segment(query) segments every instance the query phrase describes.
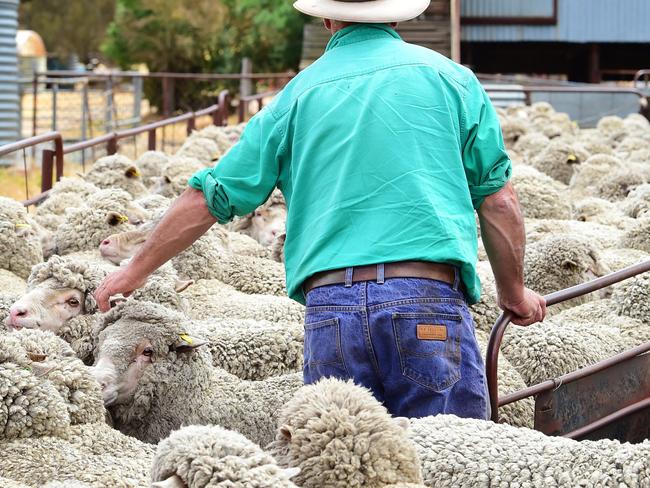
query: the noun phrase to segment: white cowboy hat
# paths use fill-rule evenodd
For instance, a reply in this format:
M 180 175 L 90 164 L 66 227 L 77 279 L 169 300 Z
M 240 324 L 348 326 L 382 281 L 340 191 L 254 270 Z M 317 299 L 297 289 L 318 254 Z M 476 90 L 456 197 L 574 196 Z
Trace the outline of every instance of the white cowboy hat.
M 347 22 L 370 23 L 384 23 L 401 22 L 413 19 L 422 14 L 430 4 L 430 0 L 297 0 L 293 5 L 299 11 L 312 16 Z

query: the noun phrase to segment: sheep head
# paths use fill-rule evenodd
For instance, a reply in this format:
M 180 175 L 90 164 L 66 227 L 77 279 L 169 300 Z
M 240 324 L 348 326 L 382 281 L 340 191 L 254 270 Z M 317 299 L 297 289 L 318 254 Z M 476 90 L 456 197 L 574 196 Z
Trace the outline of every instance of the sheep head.
M 97 307 L 93 293 L 105 276 L 105 272 L 80 263 L 73 262 L 54 255 L 48 262 L 35 266 L 28 281 L 28 292 L 11 306 L 9 316 L 5 319 L 5 324 L 9 330 L 30 329 L 39 329 L 58 333 L 68 321 L 77 316 L 96 313 Z
M 115 264 L 119 264 L 123 261 L 129 259 L 135 255 L 140 248 L 146 241 L 151 231 L 149 228 L 145 230 L 138 230 L 125 232 L 111 235 L 101 242 L 99 250 L 103 258 Z
M 352 383 L 333 379 L 327 379 L 299 390 L 291 401 L 286 404 L 280 416 L 278 433 L 275 441 L 268 447 L 281 466 L 301 468 L 295 483 L 303 487 L 342 486 L 380 486 L 400 482 L 422 482 L 419 460 L 414 444 L 408 437 L 404 422 L 394 420 L 368 390 Z
M 95 364 L 92 371 L 102 389 L 105 406 L 122 405 L 130 403 L 144 382 L 150 385 L 166 379 L 155 374 L 155 364 L 166 360 L 173 361 L 179 357 L 188 356 L 196 349 L 207 344 L 205 340 L 191 335 L 187 330 L 188 319 L 184 316 L 154 303 L 131 300 L 116 307 L 103 316 L 96 326 L 94 333 L 98 338 L 95 354 Z M 148 378 L 147 382 L 142 381 L 144 377 Z

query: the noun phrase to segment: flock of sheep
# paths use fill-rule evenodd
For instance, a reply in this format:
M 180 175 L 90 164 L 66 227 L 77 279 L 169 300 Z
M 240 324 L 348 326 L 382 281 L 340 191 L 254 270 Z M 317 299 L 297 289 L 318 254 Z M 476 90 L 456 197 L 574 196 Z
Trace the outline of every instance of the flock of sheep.
M 105 276 L 133 256 L 194 171 L 215 163 L 238 139 L 243 127 L 208 127 L 191 135 L 175 155 L 149 151 L 134 161 L 119 155 L 99 159 L 83 179 L 64 179 L 56 184 L 47 200 L 30 212 L 17 202 L 0 197 L 0 373 L 0 487 L 229 487 L 398 488 L 476 486 L 650 486 L 650 441 L 634 445 L 607 440 L 578 442 L 532 431 L 534 410 L 531 398 L 501 408 L 504 424 L 442 416 L 412 420 L 391 418 L 369 392 L 350 383 L 332 379 L 310 386 L 302 386 L 304 308 L 286 297 L 283 261 L 285 203 L 278 193 L 254 213 L 226 226 L 217 226 L 153 275 L 145 287 L 127 299 L 117 298 L 113 310 L 100 315 L 92 294 Z M 514 163 L 512 180 L 520 198 L 527 228 L 526 285 L 545 295 L 650 258 L 650 125 L 643 116 L 604 117 L 595 129 L 582 129 L 546 103 L 500 110 L 504 137 Z M 547 322 L 526 328 L 511 327 L 504 338 L 499 375 L 501 394 L 568 373 L 650 340 L 650 277 L 639 276 L 598 295 L 577 299 L 552 309 Z M 484 297 L 472 308 L 479 342 L 484 349 L 490 329 L 498 315 L 494 279 L 484 251 L 480 250 L 478 266 Z

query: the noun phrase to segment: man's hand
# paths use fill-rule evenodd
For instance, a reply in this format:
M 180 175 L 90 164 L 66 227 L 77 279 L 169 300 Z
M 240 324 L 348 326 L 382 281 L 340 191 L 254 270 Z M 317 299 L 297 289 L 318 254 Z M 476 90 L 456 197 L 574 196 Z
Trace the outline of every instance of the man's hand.
M 139 273 L 137 274 L 132 271 L 130 265 L 116 272 L 109 274 L 100 285 L 97 289 L 94 294 L 95 299 L 101 312 L 106 312 L 110 310 L 110 298 L 121 293 L 125 298 L 129 296 L 136 290 L 142 287 L 146 282 L 148 277 Z
M 527 326 L 544 320 L 546 316 L 546 303 L 543 297 L 528 288 L 524 288 L 523 298 L 511 301 L 504 297 L 499 297 L 499 305 L 505 312 L 511 312 L 514 316 L 511 322 L 516 325 L 523 326 Z

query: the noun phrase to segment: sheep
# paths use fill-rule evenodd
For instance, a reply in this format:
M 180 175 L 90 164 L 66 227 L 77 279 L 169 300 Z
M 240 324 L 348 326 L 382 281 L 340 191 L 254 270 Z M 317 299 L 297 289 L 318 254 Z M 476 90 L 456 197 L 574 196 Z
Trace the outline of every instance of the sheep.
M 30 488 L 28 485 L 21 483 L 2 477 L 0 477 L 0 485 L 4 488 Z M 48 487 L 51 488 L 53 487 Z
M 318 488 L 326 486 L 332 488 L 364 487 L 371 488 L 382 488 L 399 482 L 422 483 L 420 463 L 415 447 L 408 437 L 405 418 L 398 421 L 392 419 L 385 408 L 372 395 L 370 391 L 353 383 L 334 379 L 324 379 L 313 385 L 305 386 L 282 408 L 276 438 L 268 449 L 282 467 L 295 467 L 300 469 L 299 473 L 293 478 L 296 484 L 304 488 Z
M 0 369 L 0 387 L 1 403 L 9 408 L 0 411 L 0 439 L 13 439 L 47 435 L 63 435 L 71 425 L 102 422 L 105 414 L 99 385 L 65 342 L 48 332 L 29 330 L 0 335 L 0 361 L 3 365 Z
M 605 249 L 600 252 L 601 257 L 606 267 L 613 271 L 617 271 L 635 264 L 645 261 L 650 260 L 650 254 L 636 249 L 622 248 L 616 248 L 614 249 Z
M 138 157 L 138 158 L 135 162 L 136 167 L 139 168 L 143 184 L 147 187 L 151 187 L 155 183 L 156 179 L 162 175 L 164 166 L 169 162 L 169 156 L 163 152 L 157 151 L 147 151 Z
M 170 158 L 168 164 L 164 166 L 162 173 L 152 188 L 152 192 L 159 194 L 168 198 L 174 198 L 180 195 L 187 187 L 188 180 L 198 171 L 205 168 L 205 164 L 195 158 L 177 155 Z
M 592 222 L 583 222 L 575 220 L 527 219 L 525 224 L 527 240 L 531 244 L 535 243 L 550 236 L 554 236 L 567 234 L 579 236 L 584 239 L 587 240 L 600 249 L 604 249 L 621 247 L 621 239 L 624 234 L 624 230 L 615 227 Z
M 194 329 L 208 341 L 208 346 L 212 355 L 213 365 L 246 380 L 260 380 L 292 372 L 302 371 L 304 331 L 301 323 L 277 323 L 248 319 L 227 319 L 194 322 Z
M 525 258 L 524 266 L 525 270 L 524 277 L 526 286 L 542 294 L 546 294 L 583 283 L 597 277 L 603 276 L 610 271 L 603 263 L 596 248 L 592 243 L 581 237 L 569 235 L 547 237 L 529 246 Z M 555 310 L 577 305 L 590 299 L 590 297 L 578 297 L 555 307 Z
M 613 172 L 624 168 L 623 162 L 618 158 L 614 156 L 603 154 L 595 154 L 589 158 L 582 164 L 576 168 L 575 172 L 569 184 L 572 192 L 578 194 L 583 194 L 583 196 L 592 196 L 597 190 L 598 182 Z
M 91 423 L 71 426 L 60 436 L 45 436 L 34 438 L 12 440 L 1 445 L 3 461 L 0 465 L 0 476 L 18 480 L 31 486 L 63 486 L 67 488 L 87 487 L 94 488 L 149 488 L 149 471 L 155 451 L 155 447 L 122 434 L 104 423 Z
M 640 320 L 646 328 L 650 328 L 650 275 L 645 273 L 624 282 L 615 287 L 612 295 L 612 299 L 615 305 L 614 309 L 620 314 Z
M 7 294 L 21 294 L 25 292 L 27 284 L 25 280 L 19 277 L 13 273 L 4 269 L 0 269 L 0 288 L 2 293 Z
M 34 218 L 40 225 L 51 231 L 56 231 L 59 225 L 63 222 L 66 209 L 86 206 L 85 199 L 88 195 L 84 195 L 76 193 L 63 193 L 51 194 L 45 201 L 36 207 Z
M 132 207 L 120 199 L 111 201 L 102 199 L 100 194 L 94 202 L 96 207 L 91 206 L 72 209 L 65 215 L 65 220 L 58 228 L 56 234 L 56 242 L 58 253 L 63 255 L 78 251 L 87 251 L 96 249 L 105 238 L 117 232 L 135 230 L 135 226 L 130 223 L 127 213 Z M 113 194 L 113 189 L 107 192 Z
M 531 165 L 554 179 L 565 184 L 569 184 L 574 173 L 574 167 L 582 162 L 572 147 L 567 144 L 561 142 L 551 141 L 543 151 L 529 161 Z
M 21 278 L 27 279 L 33 266 L 44 260 L 41 241 L 30 223 L 29 217 L 25 209 L 20 203 L 8 198 L 0 197 L 0 268 L 11 272 Z
M 542 134 L 534 132 L 536 133 L 528 133 L 523 135 L 519 138 L 514 146 L 514 152 L 521 154 L 525 162 L 528 162 L 533 157 L 541 152 L 549 144 L 550 140 L 549 138 Z
M 448 414 L 410 420 L 410 437 L 415 443 L 421 462 L 425 484 L 432 487 L 489 486 L 573 487 L 578 486 L 650 486 L 650 471 L 647 466 L 650 455 L 650 441 L 637 444 L 622 443 L 612 440 L 586 441 L 579 442 L 561 437 L 549 437 L 533 430 L 471 419 L 462 419 Z
M 191 325 L 184 316 L 158 305 L 147 302 L 128 301 L 115 307 L 101 318 L 95 329 L 98 339 L 95 364 L 93 372 L 98 382 L 103 385 L 104 402 L 111 414 L 115 425 L 122 432 L 147 442 L 157 442 L 182 425 L 210 423 L 238 431 L 261 446 L 272 440 L 273 432 L 279 409 L 302 384 L 302 374 L 291 374 L 255 382 L 246 381 L 212 366 L 212 359 L 209 351 L 201 347 L 206 341 L 192 336 Z M 183 391 L 191 393 L 178 395 Z
M 83 178 L 87 181 L 102 189 L 115 188 L 123 189 L 135 197 L 141 196 L 147 193 L 147 189 L 140 179 L 140 172 L 138 167 L 127 157 L 120 155 L 112 155 L 97 159 L 90 170 Z
M 152 468 L 152 487 L 166 488 L 214 488 L 227 486 L 233 488 L 298 488 L 289 480 L 297 473 L 296 469 L 280 469 L 274 458 L 240 434 L 215 426 L 188 426 L 171 434 L 158 445 Z
M 603 199 L 594 197 L 591 197 L 572 202 L 572 219 L 583 222 L 591 222 L 616 227 L 623 230 L 629 227 L 632 223 L 631 218 L 627 216 L 613 203 Z
M 271 322 L 304 322 L 304 306 L 286 297 L 242 293 L 231 286 L 222 283 L 218 280 L 199 280 L 182 294 L 189 301 L 190 315 L 194 320 L 217 319 L 246 319 L 267 320 Z
M 626 231 L 620 240 L 620 246 L 635 249 L 649 253 L 650 253 L 650 214 L 636 220 L 635 225 Z
M 278 262 L 285 262 L 277 259 L 279 250 L 277 241 L 282 238 L 282 246 L 284 243 L 284 239 L 282 236 L 278 236 L 270 247 L 265 247 L 250 236 L 236 232 L 226 231 L 228 238 L 228 249 L 233 253 L 246 256 L 250 256 L 267 259 L 272 259 Z
M 640 171 L 636 168 L 629 165 L 626 168 L 615 170 L 611 173 L 602 177 L 595 185 L 599 195 L 603 198 L 614 202 L 623 200 L 636 188 L 647 183 L 648 179 L 647 175 Z
M 250 236 L 264 246 L 270 246 L 276 237 L 284 233 L 287 214 L 287 208 L 281 193 L 276 189 L 267 202 L 252 213 L 237 219 L 226 227 L 230 230 L 242 233 Z
M 475 324 L 476 329 L 488 333 L 490 332 L 500 313 L 497 301 L 497 293 L 495 280 L 489 262 L 484 261 L 477 263 L 477 273 L 481 282 L 481 296 L 479 302 L 470 306 L 469 308 Z
M 198 135 L 205 138 L 211 139 L 216 142 L 220 152 L 224 154 L 229 150 L 236 141 L 231 138 L 228 133 L 227 128 L 210 125 L 199 131 Z
M 621 202 L 620 206 L 624 214 L 632 218 L 639 218 L 650 214 L 650 184 L 643 184 L 638 186 L 630 192 L 625 200 Z
M 199 133 L 193 133 L 184 143 L 176 154 L 182 156 L 194 158 L 206 164 L 210 163 L 217 160 L 221 157 L 221 152 L 217 143 L 211 138 L 201 136 Z
M 277 262 L 281 263 L 285 263 L 285 252 L 286 232 L 277 236 L 274 240 L 271 246 L 271 259 Z
M 286 295 L 285 272 L 282 264 L 267 259 L 235 254 L 229 251 L 229 235 L 222 227 L 214 226 L 209 232 L 200 238 L 186 250 L 173 258 L 171 262 L 181 278 L 190 280 L 217 279 L 246 293 L 255 294 L 269 294 L 279 296 Z M 108 236 L 99 247 L 104 257 L 114 263 L 119 262 L 135 254 L 149 236 L 150 227 L 125 234 Z
M 612 144 L 623 139 L 627 134 L 627 129 L 622 118 L 617 116 L 606 116 L 599 120 L 597 124 L 597 129 L 604 138 L 612 142 Z
M 524 165 L 518 165 L 513 168 L 512 182 L 518 195 L 522 210 L 523 215 L 528 218 L 566 219 L 570 218 L 570 207 L 565 200 L 561 198 L 561 193 L 566 187 L 532 167 Z
M 150 213 L 150 217 L 155 216 L 159 217 L 171 206 L 172 200 L 168 198 L 158 194 L 151 194 L 144 197 L 142 197 L 136 200 L 135 203 L 142 208 Z
M 618 156 L 619 157 L 624 160 L 628 160 L 633 153 L 640 150 L 646 150 L 650 142 L 649 141 L 640 137 L 632 136 L 627 136 L 617 145 L 615 151 Z

